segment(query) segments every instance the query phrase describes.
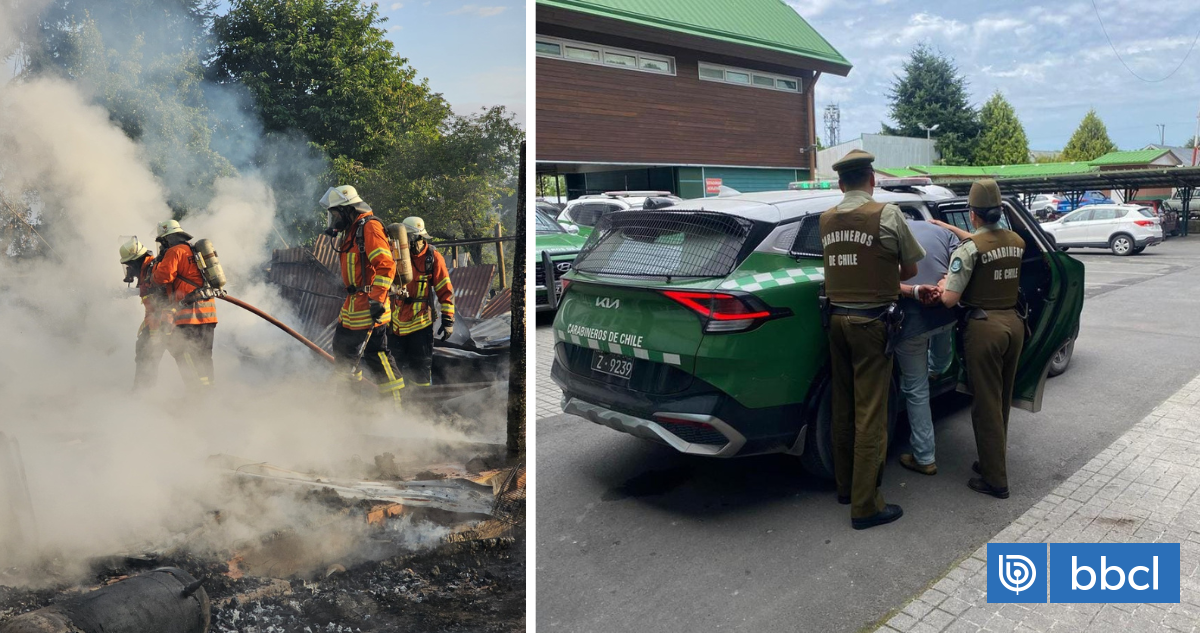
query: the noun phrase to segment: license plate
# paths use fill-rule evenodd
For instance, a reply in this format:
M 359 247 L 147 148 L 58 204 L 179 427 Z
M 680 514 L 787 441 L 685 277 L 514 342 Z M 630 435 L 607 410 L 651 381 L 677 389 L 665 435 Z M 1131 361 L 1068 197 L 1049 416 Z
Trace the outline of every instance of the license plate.
M 625 379 L 629 378 L 632 372 L 633 364 L 633 360 L 622 355 L 594 352 L 592 362 L 592 370 Z

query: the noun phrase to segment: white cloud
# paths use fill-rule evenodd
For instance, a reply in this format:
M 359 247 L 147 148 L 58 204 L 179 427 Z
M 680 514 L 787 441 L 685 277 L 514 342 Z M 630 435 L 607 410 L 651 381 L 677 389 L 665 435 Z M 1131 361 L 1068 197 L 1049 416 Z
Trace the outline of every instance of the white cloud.
M 796 10 L 802 17 L 806 18 L 815 17 L 823 13 L 832 6 L 839 6 L 846 9 L 845 3 L 838 0 L 785 0 L 786 4 Z
M 404 27 L 401 25 L 395 25 L 388 28 L 388 32 L 394 32 L 403 30 Z
M 391 10 L 397 10 L 403 8 L 404 4 L 400 2 L 396 2 L 390 5 Z
M 508 7 L 500 6 L 486 6 L 474 4 L 468 4 L 449 12 L 448 15 L 461 15 L 465 14 L 474 15 L 477 17 L 491 17 L 499 14 L 505 11 Z

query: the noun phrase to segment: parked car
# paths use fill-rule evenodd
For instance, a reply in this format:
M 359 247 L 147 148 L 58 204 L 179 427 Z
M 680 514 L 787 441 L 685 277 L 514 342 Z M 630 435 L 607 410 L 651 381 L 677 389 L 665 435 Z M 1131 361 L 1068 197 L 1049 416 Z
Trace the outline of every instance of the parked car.
M 677 197 L 666 191 L 612 191 L 601 194 L 587 195 L 570 201 L 557 219 L 565 226 L 576 226 L 581 236 L 587 237 L 601 218 L 611 212 L 632 209 L 642 209 L 648 200 L 652 200 L 651 206 L 660 207 L 679 202 L 681 198 Z
M 1161 206 L 1166 211 L 1181 215 L 1183 208 L 1183 203 L 1180 192 L 1177 189 L 1176 192 L 1169 198 L 1162 201 Z M 1200 196 L 1195 195 L 1189 201 L 1189 218 L 1195 220 L 1200 219 Z
M 554 310 L 557 304 L 557 293 L 561 285 L 561 277 L 569 271 L 576 255 L 587 239 L 570 232 L 556 221 L 555 216 L 538 209 L 535 213 L 535 224 L 536 228 L 534 258 L 530 265 L 535 269 L 535 309 L 539 312 Z M 547 279 L 552 277 L 554 282 L 555 295 L 551 296 L 548 291 Z M 544 253 L 549 255 L 549 271 L 548 273 Z
M 1058 201 L 1057 214 L 1063 215 L 1078 208 L 1094 204 L 1114 204 L 1114 200 L 1097 191 L 1086 191 L 1075 205 L 1070 199 L 1064 196 Z
M 1050 216 L 1057 213 L 1058 205 L 1065 199 L 1061 196 L 1052 194 L 1038 194 L 1032 200 L 1029 209 L 1038 219 L 1046 219 Z
M 1042 229 L 1052 236 L 1060 248 L 1107 248 L 1117 255 L 1124 256 L 1141 253 L 1148 247 L 1161 243 L 1164 238 L 1162 220 L 1147 207 L 1139 205 L 1096 204 L 1079 209 L 1058 220 L 1042 224 Z
M 664 210 L 614 212 L 603 218 L 564 280 L 566 285 L 554 323 L 555 351 L 551 377 L 564 392 L 563 411 L 628 434 L 662 443 L 683 453 L 721 457 L 774 453 L 798 454 L 809 471 L 827 477 L 832 472 L 831 409 L 828 345 L 816 297 L 824 275 L 818 217 L 842 198 L 837 191 L 781 191 L 684 201 Z M 1014 390 L 1014 405 L 1035 411 L 1040 408 L 1046 377 L 1067 370 L 1083 302 L 1083 265 L 1055 247 L 1017 198 L 1005 198 L 1005 222 L 1026 240 L 1020 283 L 1031 334 L 1023 352 Z M 875 200 L 898 204 L 906 215 L 924 220 L 937 218 L 964 228 L 970 226 L 966 201 L 937 187 L 900 187 L 893 191 L 876 189 Z M 960 383 L 960 361 L 931 382 L 935 394 L 953 391 Z M 889 424 L 897 417 L 897 386 L 893 380 Z

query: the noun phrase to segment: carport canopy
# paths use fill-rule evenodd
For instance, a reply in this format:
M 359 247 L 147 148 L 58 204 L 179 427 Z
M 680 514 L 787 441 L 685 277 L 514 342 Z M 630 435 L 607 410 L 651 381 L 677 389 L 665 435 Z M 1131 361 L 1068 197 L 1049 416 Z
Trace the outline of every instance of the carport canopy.
M 1008 195 L 1023 195 L 1027 206 L 1034 195 L 1046 193 L 1063 193 L 1076 207 L 1085 192 L 1097 190 L 1114 190 L 1122 192 L 1126 201 L 1133 200 L 1141 189 L 1160 188 L 1177 188 L 1182 205 L 1182 221 L 1183 234 L 1187 236 L 1187 230 L 1190 204 L 1200 183 L 1200 167 L 1176 167 L 1178 168 L 1100 171 L 1052 176 L 1013 178 L 996 178 L 1002 192 Z M 961 195 L 966 195 L 976 178 L 936 183 Z

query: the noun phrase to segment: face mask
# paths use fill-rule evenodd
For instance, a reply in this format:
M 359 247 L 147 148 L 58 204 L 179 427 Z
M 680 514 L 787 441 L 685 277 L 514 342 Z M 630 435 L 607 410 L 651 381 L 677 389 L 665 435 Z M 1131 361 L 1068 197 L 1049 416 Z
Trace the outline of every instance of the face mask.
M 334 237 L 346 228 L 347 222 L 344 212 L 335 207 L 328 210 L 327 228 L 325 229 L 324 234 L 330 237 Z
M 125 271 L 125 277 L 123 281 L 125 283 L 132 283 L 135 279 L 138 272 L 135 268 L 138 266 L 136 262 L 132 263 L 128 263 L 124 265 Z

